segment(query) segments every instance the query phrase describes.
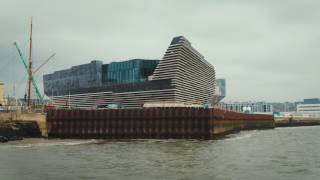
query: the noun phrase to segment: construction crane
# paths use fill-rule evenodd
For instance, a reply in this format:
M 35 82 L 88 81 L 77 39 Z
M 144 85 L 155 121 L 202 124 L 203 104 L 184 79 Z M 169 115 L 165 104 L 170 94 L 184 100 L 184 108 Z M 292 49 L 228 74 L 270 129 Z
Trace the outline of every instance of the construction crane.
M 15 42 L 14 41 L 14 45 L 16 48 L 20 57 L 20 59 L 24 66 L 28 74 L 29 74 L 29 69 L 24 57 L 21 50 L 20 49 L 17 43 Z M 32 84 L 35 90 L 37 96 L 41 104 L 42 102 L 43 104 L 43 97 L 40 92 L 38 87 L 33 77 L 30 79 L 32 80 Z M 53 55 L 52 55 L 39 66 L 33 73 L 34 74 L 43 66 L 56 55 L 54 53 Z

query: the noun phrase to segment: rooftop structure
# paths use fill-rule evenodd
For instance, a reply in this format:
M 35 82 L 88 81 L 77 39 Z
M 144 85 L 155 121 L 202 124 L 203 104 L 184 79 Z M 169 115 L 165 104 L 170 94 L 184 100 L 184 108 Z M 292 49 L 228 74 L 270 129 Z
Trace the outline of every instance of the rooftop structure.
M 149 60 L 135 59 L 127 61 L 105 64 L 93 69 L 93 74 L 87 73 L 87 77 L 97 76 L 92 86 L 73 86 L 76 88 L 66 88 L 64 79 L 79 79 L 76 75 L 71 78 L 67 76 L 62 76 L 63 78 L 50 79 L 50 75 L 44 78 L 45 90 L 46 95 L 52 98 L 54 105 L 63 108 L 67 107 L 76 108 L 90 108 L 105 107 L 116 104 L 126 108 L 133 108 L 142 107 L 147 103 L 159 103 L 163 102 L 167 103 L 186 104 L 211 104 L 215 96 L 215 71 L 213 66 L 207 62 L 201 54 L 192 47 L 190 42 L 182 36 L 173 38 L 162 60 Z M 48 85 L 50 81 L 56 82 L 57 91 L 51 92 L 49 88 L 54 89 L 53 85 Z

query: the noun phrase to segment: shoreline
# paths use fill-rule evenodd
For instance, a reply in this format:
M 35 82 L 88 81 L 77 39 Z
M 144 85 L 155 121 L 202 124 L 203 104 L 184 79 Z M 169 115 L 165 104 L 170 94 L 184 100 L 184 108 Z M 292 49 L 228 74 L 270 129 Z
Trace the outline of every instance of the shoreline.
M 210 141 L 223 140 L 228 139 L 240 134 L 242 132 L 247 132 L 259 130 L 259 131 L 268 130 L 273 130 L 271 129 L 254 129 L 250 130 L 244 130 L 234 131 L 227 134 L 218 136 L 215 138 L 209 140 L 199 139 L 75 139 L 69 138 L 71 139 L 65 138 L 49 138 L 41 136 L 39 137 L 24 137 L 20 139 L 16 140 L 11 140 L 5 143 L 0 143 L 0 144 L 18 146 L 24 147 L 43 146 L 47 146 L 68 145 L 72 145 L 93 144 L 99 144 L 109 142 L 120 142 L 141 141 L 149 141 L 147 140 L 156 141 L 170 141 L 174 140 L 181 141 L 179 140 L 186 141 Z M 320 126 L 318 125 L 302 125 L 298 126 L 278 126 L 275 128 L 280 128 L 285 127 L 283 128 L 297 127 L 301 127 Z
M 56 140 L 60 138 L 49 138 L 42 136 L 40 130 L 36 121 L 0 121 L 0 143 L 12 142 L 16 141 L 19 142 L 22 140 L 32 138 L 47 140 L 52 140 L 50 139 Z M 282 120 L 280 121 L 275 121 L 274 126 L 275 128 L 280 127 L 289 127 L 312 126 L 320 126 L 320 120 Z M 237 134 L 243 130 L 239 129 L 218 135 L 211 140 L 215 140 L 224 139 L 230 134 Z M 109 140 L 113 141 L 134 140 L 140 140 L 138 139 L 110 139 L 96 138 L 91 139 L 94 140 Z M 63 138 L 59 140 L 87 140 L 84 138 L 75 138 L 77 139 L 69 138 Z M 166 140 L 170 140 L 170 137 L 169 139 Z

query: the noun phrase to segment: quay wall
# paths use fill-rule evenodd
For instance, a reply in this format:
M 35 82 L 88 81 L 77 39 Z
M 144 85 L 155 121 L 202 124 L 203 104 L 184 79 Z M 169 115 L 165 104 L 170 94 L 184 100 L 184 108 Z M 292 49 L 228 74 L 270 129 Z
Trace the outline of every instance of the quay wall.
M 14 140 L 20 140 L 24 138 L 37 138 L 42 137 L 41 132 L 38 125 L 36 121 L 0 121 L 0 143 Z
M 213 126 L 214 130 L 213 134 L 216 136 L 225 135 L 234 132 L 242 130 L 266 129 L 271 129 L 275 127 L 274 118 L 272 115 L 256 114 L 247 114 L 229 111 L 219 109 L 215 109 L 213 110 L 212 111 L 212 115 L 211 119 L 213 119 Z
M 28 112 L 10 111 L 12 112 L 1 112 L 0 115 L 0 123 L 3 122 L 9 122 L 7 121 L 16 122 L 36 122 L 41 132 L 41 134 L 43 137 L 47 137 L 48 136 L 47 131 L 46 116 L 44 113 Z
M 119 109 L 89 110 L 72 110 L 60 109 L 47 111 L 47 118 L 48 136 L 52 138 L 90 138 L 113 139 L 211 139 L 217 136 L 240 130 L 274 128 L 274 121 L 273 116 L 268 115 L 246 114 L 239 113 L 216 109 L 192 108 L 181 107 L 167 108 L 160 108 Z
M 319 126 L 320 124 L 320 118 L 294 118 L 290 120 L 281 120 L 275 121 L 275 127 L 288 127 L 305 126 Z

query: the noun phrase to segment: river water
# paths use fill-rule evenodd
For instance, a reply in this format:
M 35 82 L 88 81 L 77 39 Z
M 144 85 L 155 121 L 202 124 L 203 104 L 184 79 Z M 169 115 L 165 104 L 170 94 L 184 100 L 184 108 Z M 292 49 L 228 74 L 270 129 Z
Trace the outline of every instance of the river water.
M 143 140 L 121 141 L 83 140 L 60 140 L 28 139 L 21 141 L 0 144 L 0 180 L 23 179 L 23 180 L 50 179 L 54 180 L 59 179 L 137 179 L 142 180 L 157 179 L 161 180 L 184 179 L 251 180 L 275 179 L 280 180 L 309 180 L 320 179 L 320 126 L 308 127 L 278 128 L 273 130 L 245 131 L 228 136 L 228 138 L 219 140 Z

